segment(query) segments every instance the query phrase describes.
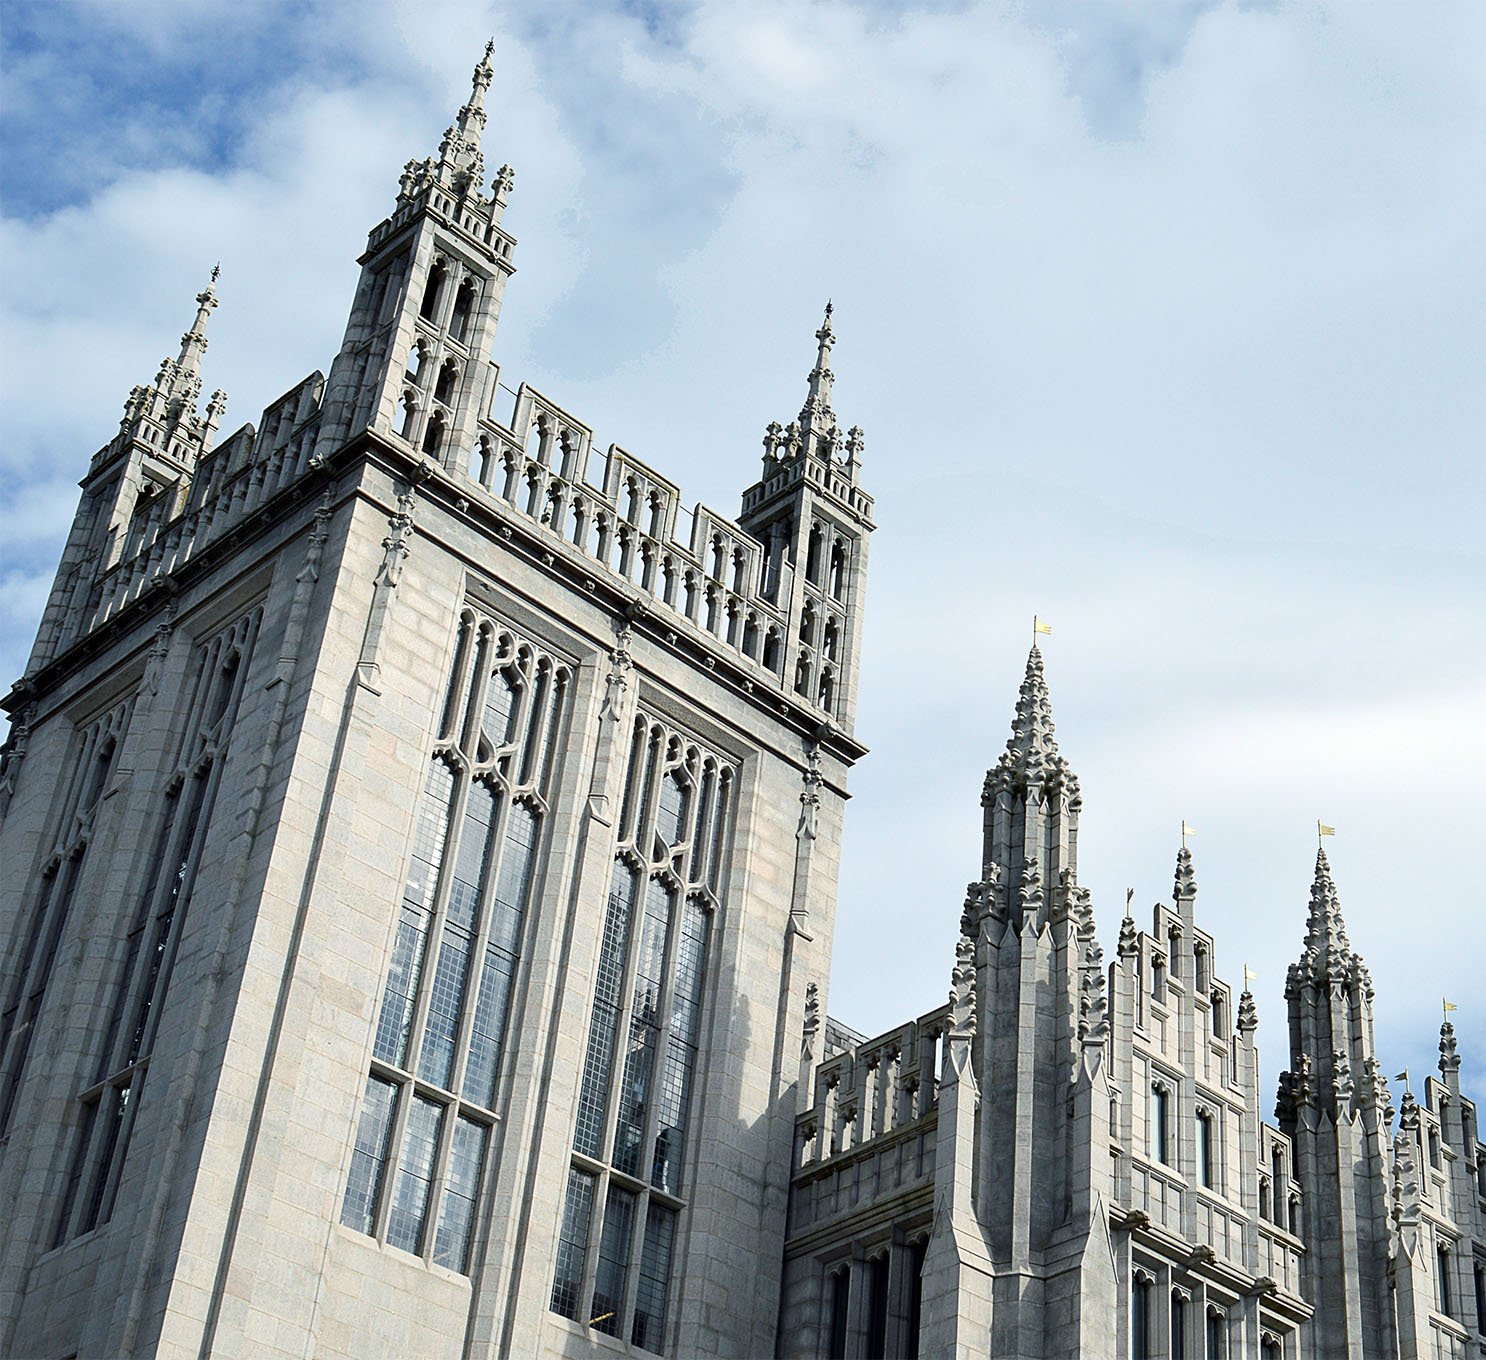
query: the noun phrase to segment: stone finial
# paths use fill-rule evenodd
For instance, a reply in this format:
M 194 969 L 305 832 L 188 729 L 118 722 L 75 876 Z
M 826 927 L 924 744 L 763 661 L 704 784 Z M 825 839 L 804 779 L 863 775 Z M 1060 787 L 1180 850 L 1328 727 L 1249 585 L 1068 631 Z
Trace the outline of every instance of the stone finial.
M 1419 1124 L 1419 1112 L 1412 1093 L 1406 1089 L 1403 1098 L 1399 1122 L 1399 1130 L 1394 1142 L 1394 1161 L 1393 1210 L 1395 1222 L 1399 1228 L 1415 1227 L 1419 1222 L 1422 1208 L 1422 1196 L 1414 1152 Z
M 834 376 L 829 366 L 830 355 L 835 339 L 832 323 L 833 305 L 829 300 L 825 307 L 823 323 L 815 334 L 818 348 L 815 364 L 808 377 L 808 390 L 805 404 L 801 411 L 799 423 L 804 428 L 819 435 L 827 434 L 836 421 L 831 406 L 832 386 Z
M 1196 899 L 1197 889 L 1191 852 L 1184 844 L 1178 851 L 1174 882 L 1174 898 L 1179 901 Z
M 970 1040 L 976 1032 L 976 987 L 975 942 L 970 937 L 962 935 L 956 945 L 956 960 L 952 973 L 952 984 L 949 992 L 950 1010 L 949 1040 Z
M 1237 1030 L 1242 1035 L 1252 1034 L 1258 1027 L 1257 1009 L 1252 992 L 1246 989 L 1240 994 L 1237 1017 Z
M 1354 1094 L 1354 1088 L 1350 1060 L 1345 1050 L 1333 1050 L 1332 1096 L 1337 1113 L 1341 1114 L 1349 1108 Z
M 803 1028 L 807 1040 L 812 1039 L 819 1030 L 820 1022 L 820 1008 L 818 983 L 811 981 L 806 985 Z
M 1421 1123 L 1419 1106 L 1409 1085 L 1406 1081 L 1399 1112 L 1399 1127 L 1401 1131 L 1406 1130 L 1417 1131 Z
M 1107 993 L 1104 978 L 1102 949 L 1096 941 L 1091 941 L 1087 946 L 1080 976 L 1080 999 L 1079 1036 L 1081 1044 L 1087 1047 L 1103 1046 L 1109 1034 Z
M 1056 746 L 1050 700 L 1040 651 L 1034 642 L 1029 654 L 1023 681 L 1020 687 L 1011 732 L 1005 751 L 987 777 L 986 790 L 989 795 L 1003 789 L 1025 794 L 1031 785 L 1065 789 L 1072 806 L 1080 805 L 1078 781 Z
M 1314 879 L 1311 888 L 1305 938 L 1300 959 L 1288 970 L 1285 991 L 1287 999 L 1294 1000 L 1308 986 L 1325 986 L 1335 998 L 1349 993 L 1371 999 L 1373 994 L 1371 979 L 1360 957 L 1351 950 L 1337 892 L 1324 849 L 1318 849 Z
M 1439 1068 L 1442 1075 L 1447 1075 L 1452 1072 L 1458 1072 L 1461 1064 L 1456 1042 L 1454 1025 L 1446 1019 L 1441 1025 L 1439 1048 L 1440 1053 Z
M 1134 957 L 1138 952 L 1138 933 L 1134 919 L 1128 910 L 1121 922 L 1117 946 L 1117 954 L 1121 957 Z
M 1035 857 L 1025 862 L 1017 890 L 1018 916 L 1023 919 L 1029 915 L 1040 918 L 1044 902 L 1044 897 L 1039 864 Z

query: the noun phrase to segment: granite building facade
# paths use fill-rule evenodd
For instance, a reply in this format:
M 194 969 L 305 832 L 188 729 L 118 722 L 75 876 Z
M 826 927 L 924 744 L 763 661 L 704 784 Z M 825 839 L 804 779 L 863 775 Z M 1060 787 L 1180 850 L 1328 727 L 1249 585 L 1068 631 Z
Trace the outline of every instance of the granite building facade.
M 862 485 L 863 434 L 834 415 L 828 306 L 797 418 L 768 426 L 761 472 L 735 517 L 684 505 L 675 484 L 524 383 L 504 406 L 493 337 L 517 245 L 502 221 L 514 175 L 484 170 L 489 51 L 436 155 L 405 166 L 391 214 L 371 230 L 341 351 L 246 426 L 219 441 L 225 393 L 200 401 L 214 277 L 174 358 L 128 396 L 119 430 L 95 455 L 26 671 L 5 702 L 13 720 L 0 771 L 0 1201 L 12 1207 L 0 1249 L 0 1354 L 20 1356 L 541 1356 L 1452 1357 L 1486 1355 L 1486 1150 L 1446 1024 L 1438 1078 L 1393 1097 L 1372 1041 L 1372 982 L 1349 944 L 1329 866 L 1319 857 L 1302 952 L 1288 982 L 1291 1066 L 1281 1079 L 1277 1126 L 1264 1123 L 1252 997 L 1218 976 L 1218 941 L 1199 924 L 1191 854 L 1179 851 L 1173 891 L 1143 931 L 1127 913 L 1107 967 L 1077 870 L 1079 782 L 1057 747 L 1040 653 L 1030 654 L 1007 749 L 986 777 L 984 853 L 964 905 L 949 1003 L 872 1039 L 824 1016 L 847 776 L 864 751 L 853 731 L 873 500 Z

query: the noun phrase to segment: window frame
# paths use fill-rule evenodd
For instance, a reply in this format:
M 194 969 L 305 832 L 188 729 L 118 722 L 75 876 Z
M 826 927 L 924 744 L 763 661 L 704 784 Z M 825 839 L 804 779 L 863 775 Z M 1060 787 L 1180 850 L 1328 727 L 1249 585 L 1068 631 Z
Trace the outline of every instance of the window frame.
M 403 892 L 373 1028 L 366 1089 L 360 1105 L 338 1219 L 342 1227 L 456 1274 L 470 1275 L 479 1249 L 493 1150 L 510 1080 L 515 999 L 546 871 L 556 763 L 571 716 L 572 667 L 568 662 L 469 606 L 462 611 L 437 729 L 403 862 Z M 394 1239 L 414 1117 L 429 1106 L 438 1113 L 414 1243 Z M 468 1082 L 492 949 L 508 962 L 499 1018 L 487 1088 L 470 1092 Z M 468 1214 L 455 1258 L 442 1261 L 440 1241 L 450 1203 L 462 1196 L 451 1177 L 462 1126 L 478 1129 L 482 1140 L 471 1184 Z M 450 1052 L 441 1080 L 430 1074 L 430 1018 L 445 1014 L 435 1008 L 435 995 L 448 980 L 440 968 L 454 934 L 462 937 L 464 957 L 451 1030 L 442 1040 Z M 368 1099 L 374 1081 L 392 1088 L 384 1124 L 370 1130 L 383 1148 L 368 1214 L 354 1211 L 355 1156 L 366 1151 Z M 491 810 L 473 886 L 465 880 L 471 805 L 478 789 L 490 795 Z M 421 911 L 422 922 L 406 966 L 411 996 L 394 991 L 397 937 L 406 911 Z M 525 852 L 518 905 L 501 899 L 510 854 Z M 391 1055 L 377 1049 L 395 996 L 404 1009 Z M 419 838 L 430 823 L 438 827 L 437 863 L 419 854 Z M 511 837 L 519 808 L 533 819 L 529 843 L 519 848 Z M 473 896 L 460 910 L 473 924 L 452 920 L 455 889 L 474 886 Z M 497 943 L 501 912 L 519 916 L 513 935 Z M 492 711 L 502 713 L 505 731 L 494 741 L 486 725 Z M 433 872 L 419 902 L 409 895 L 417 874 Z M 495 711 L 488 706 L 497 684 L 506 684 L 507 704 Z M 447 794 L 434 788 L 443 771 L 450 779 Z

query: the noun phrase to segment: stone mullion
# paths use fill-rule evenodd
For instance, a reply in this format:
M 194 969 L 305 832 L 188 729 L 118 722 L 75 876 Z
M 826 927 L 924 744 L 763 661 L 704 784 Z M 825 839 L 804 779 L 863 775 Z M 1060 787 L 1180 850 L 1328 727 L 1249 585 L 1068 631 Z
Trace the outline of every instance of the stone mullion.
M 605 677 L 602 654 L 584 661 L 570 677 L 566 739 L 558 747 L 549 791 L 544 866 L 529 898 L 527 987 L 512 994 L 508 1025 L 527 1042 L 503 1055 L 506 1095 L 492 1175 L 502 1184 L 534 1184 L 549 1187 L 539 1199 L 529 1193 L 497 1197 L 485 1192 L 489 1210 L 486 1252 L 478 1265 L 470 1331 L 475 1352 L 513 1353 L 545 1326 L 569 1170 L 573 1164 L 572 1133 L 590 1025 L 599 938 L 580 939 L 570 926 L 587 900 L 602 924 L 615 873 L 615 823 L 633 732 L 633 679 L 622 628 Z M 590 1229 L 592 1246 L 608 1179 L 602 1172 L 594 1174 L 596 1206 Z M 593 1263 L 585 1253 L 580 1308 L 587 1308 Z M 531 1013 L 543 1017 L 539 1028 L 520 1028 Z M 576 1036 L 569 1052 L 560 1048 L 561 1035 Z M 587 985 L 561 986 L 562 977 L 587 980 Z

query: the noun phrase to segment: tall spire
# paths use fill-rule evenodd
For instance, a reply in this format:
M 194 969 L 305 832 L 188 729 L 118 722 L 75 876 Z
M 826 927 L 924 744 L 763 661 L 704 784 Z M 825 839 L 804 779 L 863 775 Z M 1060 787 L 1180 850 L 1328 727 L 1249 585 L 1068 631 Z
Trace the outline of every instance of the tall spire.
M 493 80 L 494 70 L 492 61 L 494 42 L 491 38 L 473 72 L 471 98 L 459 109 L 455 122 L 446 131 L 439 149 L 439 168 L 460 193 L 479 193 L 483 185 L 484 163 L 480 140 L 487 121 L 483 99 Z
M 1066 783 L 1071 802 L 1078 802 L 1078 780 L 1056 746 L 1050 700 L 1040 651 L 1034 642 L 1028 657 L 1024 678 L 1019 691 L 1011 732 L 1006 748 L 991 776 L 998 785 L 1024 788 L 1029 784 Z
M 834 376 L 829 366 L 831 352 L 835 339 L 832 323 L 833 303 L 827 300 L 822 324 L 815 334 L 818 346 L 815 364 L 809 375 L 807 398 L 799 416 L 800 428 L 818 433 L 827 433 L 837 423 L 831 407 L 832 385 Z
M 1303 958 L 1297 969 L 1315 979 L 1329 978 L 1338 981 L 1348 980 L 1358 975 L 1360 960 L 1351 949 L 1336 889 L 1324 849 L 1318 849 L 1314 878 L 1310 896 Z
M 196 296 L 197 313 L 189 329 L 182 337 L 179 355 L 175 360 L 164 359 L 156 383 L 172 407 L 178 405 L 193 411 L 202 386 L 200 374 L 201 361 L 208 344 L 205 333 L 206 321 L 218 304 L 214 287 L 220 275 L 220 263 L 213 268 L 207 287 Z

